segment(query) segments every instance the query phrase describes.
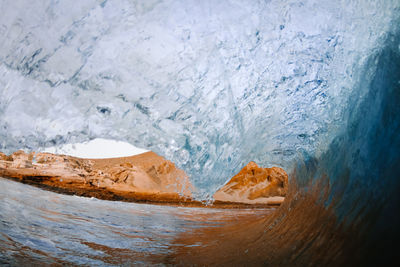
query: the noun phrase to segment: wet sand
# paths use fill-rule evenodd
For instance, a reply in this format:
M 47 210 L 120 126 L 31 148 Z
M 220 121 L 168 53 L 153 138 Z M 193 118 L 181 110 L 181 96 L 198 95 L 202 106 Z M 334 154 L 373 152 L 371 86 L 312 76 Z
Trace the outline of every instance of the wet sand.
M 96 188 L 90 185 L 80 183 L 60 182 L 59 178 L 42 176 L 22 176 L 18 178 L 14 177 L 0 175 L 4 178 L 30 185 L 46 190 L 67 195 L 74 195 L 84 197 L 93 197 L 98 199 L 116 201 L 153 204 L 173 206 L 196 207 L 226 209 L 258 209 L 263 208 L 267 209 L 273 207 L 278 207 L 281 203 L 273 204 L 251 204 L 230 202 L 216 201 L 209 203 L 198 201 L 171 193 L 158 194 L 129 192 L 123 192 L 115 191 L 104 188 Z

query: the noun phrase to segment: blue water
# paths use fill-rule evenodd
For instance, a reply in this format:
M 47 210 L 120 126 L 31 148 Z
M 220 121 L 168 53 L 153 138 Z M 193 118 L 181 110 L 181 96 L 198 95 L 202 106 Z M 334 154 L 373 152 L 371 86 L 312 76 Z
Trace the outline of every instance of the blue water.
M 137 0 L 103 1 L 90 0 L 77 2 L 51 1 L 7 0 L 0 3 L 0 51 L 0 151 L 8 153 L 21 149 L 37 151 L 44 148 L 101 138 L 125 141 L 139 147 L 149 149 L 171 160 L 191 176 L 191 182 L 198 189 L 193 195 L 203 199 L 213 195 L 216 190 L 251 160 L 265 167 L 276 165 L 292 171 L 301 150 L 315 157 L 326 151 L 328 146 L 348 122 L 350 116 L 346 113 L 365 96 L 377 67 L 375 60 L 399 24 L 400 5 L 398 0 L 336 2 L 331 0 L 309 1 L 305 0 L 253 1 L 205 1 L 181 0 L 143 1 Z
M 205 227 L 220 227 L 231 221 L 246 216 L 268 214 L 273 210 L 248 210 L 244 209 L 238 210 L 177 207 L 106 201 L 91 198 L 63 195 L 42 190 L 31 186 L 0 178 L 0 264 L 6 264 L 16 265 L 33 262 L 87 265 L 99 265 L 142 264 L 149 265 L 163 263 L 166 257 L 173 252 L 175 246 L 200 246 L 205 245 L 200 243 L 186 244 L 180 244 L 173 241 L 181 234 L 193 232 Z
M 252 160 L 264 166 L 279 165 L 290 172 L 289 179 L 306 198 L 316 184 L 324 183 L 320 201 L 314 204 L 329 211 L 329 222 L 342 231 L 326 232 L 323 226 L 325 217 L 306 218 L 282 210 L 282 218 L 292 222 L 316 219 L 322 224 L 313 243 L 315 251 L 310 250 L 311 244 L 305 244 L 304 249 L 293 246 L 299 256 L 293 261 L 307 262 L 312 256 L 329 254 L 329 242 L 320 241 L 334 239 L 353 243 L 333 256 L 348 264 L 354 257 L 360 265 L 384 265 L 397 258 L 400 233 L 400 7 L 399 0 L 365 1 L 144 1 L 123 1 L 95 1 L 65 2 L 4 1 L 0 3 L 0 103 L 0 150 L 7 153 L 22 148 L 32 150 L 102 137 L 125 141 L 154 151 L 173 161 L 187 172 L 198 191 L 197 197 L 207 199 L 231 176 Z M 122 260 L 126 249 L 151 256 L 138 255 L 141 263 L 153 263 L 148 257 L 163 257 L 174 250 L 174 235 L 216 225 L 245 211 L 226 211 L 147 206 L 61 196 L 6 181 L 1 181 L 1 253 L 3 261 L 17 261 L 26 256 L 57 262 L 55 258 L 78 264 L 105 264 L 115 258 Z M 295 208 L 298 202 L 294 201 L 286 206 Z M 231 257 L 244 258 L 245 253 Z M 286 242 L 297 242 L 294 237 Z M 116 254 L 109 259 L 107 253 Z
M 347 230 L 357 234 L 359 238 L 359 246 L 365 246 L 362 257 L 370 257 L 374 260 L 365 262 L 371 265 L 389 264 L 399 250 L 400 233 L 399 229 L 400 221 L 400 30 L 388 34 L 382 48 L 369 55 L 368 60 L 360 67 L 362 79 L 357 83 L 349 100 L 350 105 L 345 115 L 342 129 L 329 145 L 327 150 L 319 156 L 304 153 L 303 158 L 298 160 L 297 173 L 294 177 L 303 190 L 309 190 L 307 184 L 324 180 L 329 196 L 322 204 L 334 210 L 338 225 L 343 224 Z

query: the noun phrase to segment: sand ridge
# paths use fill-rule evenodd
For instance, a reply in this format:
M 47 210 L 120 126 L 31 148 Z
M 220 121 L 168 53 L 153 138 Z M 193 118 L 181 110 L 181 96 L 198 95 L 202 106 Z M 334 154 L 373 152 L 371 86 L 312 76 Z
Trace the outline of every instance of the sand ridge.
M 171 162 L 151 151 L 137 155 L 127 157 L 100 159 L 84 159 L 70 156 L 47 153 L 26 153 L 22 151 L 18 151 L 8 156 L 0 152 L 0 176 L 9 178 L 56 192 L 109 200 L 166 204 L 173 205 L 198 206 L 217 207 L 222 208 L 263 207 L 281 204 L 286 193 L 287 181 L 287 175 L 281 168 L 262 169 L 252 162 L 245 167 L 214 195 L 215 201 L 210 205 L 193 199 L 192 194 L 196 190 L 190 182 L 189 178 L 184 171 L 178 168 Z
M 278 204 L 282 203 L 287 193 L 288 183 L 288 175 L 284 170 L 278 167 L 266 168 L 259 167 L 255 162 L 250 162 L 236 175 L 227 183 L 216 192 L 213 197 L 216 201 L 233 202 L 237 202 L 251 204 Z

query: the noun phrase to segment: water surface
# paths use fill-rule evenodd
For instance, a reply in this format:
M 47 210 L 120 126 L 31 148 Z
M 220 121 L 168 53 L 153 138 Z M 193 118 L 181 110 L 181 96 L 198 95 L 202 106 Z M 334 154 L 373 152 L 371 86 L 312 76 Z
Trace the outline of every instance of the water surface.
M 14 265 L 36 263 L 52 263 L 85 265 L 162 264 L 168 262 L 168 257 L 174 250 L 175 246 L 201 246 L 206 245 L 201 243 L 181 244 L 174 242 L 177 236 L 187 233 L 191 233 L 205 227 L 220 227 L 245 217 L 262 215 L 273 211 L 258 209 L 215 209 L 178 207 L 108 201 L 103 200 L 58 194 L 16 182 L 0 178 L 0 263 Z

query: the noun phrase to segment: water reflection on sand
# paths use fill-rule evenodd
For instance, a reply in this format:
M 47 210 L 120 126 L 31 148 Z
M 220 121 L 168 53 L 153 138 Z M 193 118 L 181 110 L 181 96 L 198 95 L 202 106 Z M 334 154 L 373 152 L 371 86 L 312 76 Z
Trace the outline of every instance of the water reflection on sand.
M 149 264 L 168 263 L 168 258 L 176 246 L 201 246 L 205 245 L 198 242 L 187 244 L 181 244 L 174 242 L 177 236 L 195 231 L 205 227 L 220 227 L 244 218 L 255 217 L 271 212 L 273 210 L 257 209 L 218 209 L 196 208 L 164 206 L 107 201 L 59 194 L 42 190 L 31 186 L 0 178 L 0 263 L 23 264 L 46 263 L 102 265 L 141 264 Z

